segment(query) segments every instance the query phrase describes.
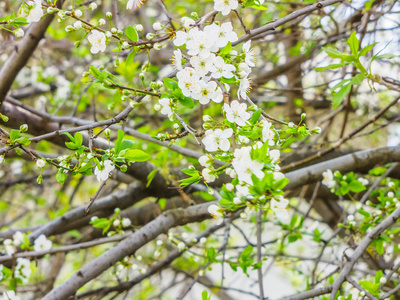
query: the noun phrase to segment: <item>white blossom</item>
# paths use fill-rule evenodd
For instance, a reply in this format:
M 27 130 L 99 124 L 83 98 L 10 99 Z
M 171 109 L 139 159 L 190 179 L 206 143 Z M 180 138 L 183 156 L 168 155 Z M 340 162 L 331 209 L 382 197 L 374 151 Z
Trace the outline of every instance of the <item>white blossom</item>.
M 207 167 L 211 165 L 212 165 L 212 161 L 208 155 L 202 155 L 198 160 L 201 166 L 202 165 L 203 167 Z
M 183 69 L 182 64 L 182 54 L 180 49 L 178 49 L 173 52 L 174 53 L 173 58 L 173 63 L 174 69 L 178 70 L 179 71 Z
M 161 114 L 166 115 L 169 117 L 171 117 L 174 113 L 172 109 L 173 104 L 171 100 L 168 98 L 163 98 L 159 100 L 159 105 L 163 106 L 162 107 L 161 110 Z
M 181 89 L 184 96 L 189 97 L 191 96 L 191 93 L 195 93 L 193 94 L 199 93 L 201 89 L 199 84 L 200 78 L 196 73 L 194 69 L 189 67 L 186 67 L 186 68 L 178 72 L 176 76 L 177 76 L 178 80 L 178 85 Z
M 222 57 L 218 56 L 214 59 L 213 66 L 209 69 L 212 73 L 211 75 L 212 77 L 217 79 L 223 77 L 227 78 L 231 78 L 235 75 L 232 73 L 235 71 L 235 67 L 233 65 L 225 63 Z
M 250 89 L 250 81 L 247 77 L 240 79 L 240 84 L 237 93 L 238 98 L 241 98 L 245 100 L 247 99 L 247 94 Z
M 279 219 L 284 220 L 288 219 L 289 217 L 287 210 L 288 209 L 286 209 L 289 203 L 289 200 L 283 198 L 283 196 L 276 196 L 276 197 L 271 199 L 271 209 Z
M 264 164 L 258 161 L 252 160 L 250 155 L 251 147 L 243 147 L 239 149 L 235 149 L 234 154 L 234 159 L 232 160 L 232 164 L 237 174 L 239 181 L 245 182 L 249 184 L 253 184 L 251 177 L 252 173 L 261 180 L 264 176 L 264 172 L 262 171 Z
M 46 238 L 47 237 L 43 234 L 41 234 L 34 242 L 34 250 L 37 251 L 46 251 L 51 249 L 52 247 L 52 242 Z
M 208 211 L 211 215 L 213 218 L 217 220 L 217 225 L 222 224 L 224 216 L 222 212 L 222 208 L 221 210 L 217 205 L 213 204 L 208 207 Z
M 231 10 L 237 9 L 238 5 L 238 1 L 236 0 L 214 0 L 214 9 L 217 11 L 221 12 L 224 16 L 229 14 Z
M 231 192 L 231 190 L 232 192 L 234 188 L 233 184 L 229 183 L 228 182 L 225 186 L 227 190 Z
M 95 2 L 91 2 L 93 3 L 90 3 L 89 7 L 91 10 L 95 10 L 97 8 L 97 4 Z
M 97 165 L 94 171 L 94 175 L 96 175 L 97 179 L 99 182 L 107 180 L 111 171 L 114 170 L 115 167 L 111 160 L 106 160 L 105 159 L 104 164 L 102 169 L 97 168 L 99 167 Z
M 218 128 L 219 129 L 212 130 L 208 130 L 205 132 L 205 136 L 202 140 L 203 144 L 205 145 L 205 149 L 210 152 L 213 152 L 218 150 L 218 148 L 223 151 L 228 151 L 230 147 L 230 143 L 228 139 L 232 136 L 233 132 L 234 131 L 230 128 L 222 130 Z
M 367 186 L 369 183 L 368 179 L 366 179 L 361 177 L 359 178 L 358 179 L 358 180 L 362 185 Z
M 199 30 L 196 26 L 189 31 L 189 33 L 190 39 L 186 42 L 186 46 L 188 50 L 188 54 L 192 56 L 194 55 L 198 55 L 205 58 L 209 56 L 210 54 L 211 49 L 214 43 L 214 40 L 203 31 Z
M 334 176 L 331 170 L 329 169 L 322 173 L 323 178 L 322 183 L 323 184 L 329 188 L 334 188 L 336 183 L 334 179 Z
M 10 239 L 6 239 L 3 241 L 3 245 L 5 249 L 5 253 L 6 251 L 7 255 L 11 255 L 15 253 L 16 251 L 16 249 L 14 245 L 13 246 L 13 241 Z
M 211 81 L 207 83 L 200 79 L 199 83 L 200 91 L 197 93 L 192 93 L 192 98 L 198 100 L 202 104 L 207 104 L 212 100 L 217 103 L 218 103 L 222 102 L 223 98 L 223 96 L 222 92 L 219 87 L 217 89 L 217 83 L 213 81 Z
M 27 19 L 27 22 L 33 23 L 31 22 L 36 22 L 40 21 L 41 17 L 43 16 L 43 12 L 42 7 L 41 0 L 34 0 L 29 2 L 30 5 L 34 5 L 34 7 L 30 10 L 29 14 L 26 19 Z
M 202 174 L 204 179 L 207 183 L 210 183 L 215 181 L 216 177 L 213 173 L 212 175 L 213 171 L 211 170 L 212 169 L 206 168 L 202 170 Z
M 177 247 L 179 251 L 183 251 L 184 250 L 186 246 L 185 243 L 181 242 L 179 243 L 178 243 Z
M 41 159 L 38 159 L 36 162 L 36 164 L 38 168 L 42 168 L 44 167 L 46 163 L 45 160 Z
M 182 31 L 177 31 L 176 34 L 175 38 L 173 42 L 175 46 L 181 46 L 185 44 L 193 38 L 186 32 Z
M 117 219 L 113 221 L 113 226 L 115 227 L 119 227 L 120 223 L 120 221 L 121 220 Z
M 135 29 L 139 32 L 143 31 L 144 28 L 142 24 L 137 24 L 135 27 Z
M 104 33 L 97 30 L 92 30 L 90 36 L 89 34 L 88 39 L 89 41 L 92 46 L 90 51 L 92 52 L 90 53 L 97 54 L 99 51 L 104 52 L 106 49 L 106 37 Z
M 23 283 L 27 283 L 28 282 L 31 275 L 32 271 L 30 267 L 30 260 L 25 258 L 17 258 L 16 262 L 17 262 L 14 272 L 15 279 L 16 278 L 17 278 L 21 279 Z
M 181 20 L 182 21 L 185 28 L 188 29 L 192 26 L 195 25 L 195 21 L 192 19 L 188 17 L 182 17 Z
M 82 27 L 82 22 L 78 20 L 79 21 L 74 22 L 73 27 L 76 29 L 81 29 Z
M 215 35 L 213 36 L 214 38 L 215 44 L 218 48 L 222 48 L 224 47 L 230 42 L 232 43 L 237 41 L 238 39 L 237 33 L 233 31 L 233 27 L 230 21 L 222 24 L 219 26 L 214 23 L 205 27 L 204 30 L 208 35 Z
M 251 43 L 250 39 L 249 41 L 244 44 L 242 48 L 245 54 L 245 62 L 248 66 L 253 67 L 255 66 L 255 62 L 254 49 L 250 49 Z
M 24 36 L 24 32 L 23 29 L 20 28 L 16 30 L 15 29 L 14 33 L 16 37 L 22 37 Z
M 145 0 L 129 0 L 127 4 L 126 9 L 129 9 L 127 10 L 134 8 L 136 10 L 138 8 L 140 8 Z
M 272 123 L 268 122 L 269 121 L 264 121 L 262 131 L 262 141 L 265 142 L 263 143 L 268 142 L 268 145 L 271 146 L 275 145 L 274 139 L 275 137 L 275 133 L 272 129 Z
M 246 63 L 242 62 L 243 63 L 239 63 L 238 67 L 237 71 L 238 69 L 239 76 L 240 78 L 244 78 L 248 76 L 251 72 L 251 69 Z
M 99 25 L 101 26 L 106 24 L 106 23 L 105 19 L 101 18 L 100 20 L 99 18 Z
M 78 9 L 79 10 L 75 10 L 74 12 L 75 16 L 79 18 L 83 15 L 82 11 Z
M 16 246 L 20 246 L 23 242 L 24 235 L 23 234 L 21 231 L 18 231 L 13 234 L 13 244 Z
M 195 56 L 191 57 L 190 62 L 194 69 L 197 73 L 199 76 L 203 76 L 207 74 L 213 66 L 213 65 L 215 58 L 215 54 L 211 53 L 208 57 Z
M 226 117 L 230 123 L 235 123 L 240 126 L 242 126 L 246 125 L 246 121 L 250 119 L 250 115 L 247 111 L 246 113 L 247 105 L 244 103 L 240 103 L 236 100 L 234 100 L 229 107 L 229 105 L 225 103 L 224 106 L 224 110 L 226 114 Z
M 131 220 L 128 218 L 123 218 L 122 221 L 122 226 L 125 228 L 129 227 L 131 224 Z

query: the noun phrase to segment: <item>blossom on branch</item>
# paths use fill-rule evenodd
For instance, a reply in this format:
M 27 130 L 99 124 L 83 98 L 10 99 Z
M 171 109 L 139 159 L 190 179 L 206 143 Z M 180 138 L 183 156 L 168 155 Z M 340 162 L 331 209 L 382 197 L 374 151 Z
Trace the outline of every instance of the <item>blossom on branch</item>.
M 41 0 L 32 0 L 34 1 L 29 1 L 29 3 L 27 4 L 34 6 L 30 11 L 29 14 L 26 19 L 27 19 L 27 21 L 31 23 L 34 22 L 39 22 L 42 16 L 43 16 L 43 12 L 42 7 Z
M 112 161 L 110 160 L 106 160 L 105 159 L 104 164 L 100 170 L 97 165 L 93 173 L 96 175 L 97 179 L 99 182 L 107 180 L 111 171 L 114 170 L 115 167 Z
M 232 101 L 231 105 L 229 105 L 225 103 L 224 106 L 224 110 L 226 114 L 226 117 L 230 123 L 235 123 L 240 126 L 244 126 L 246 125 L 246 121 L 250 119 L 250 114 L 246 111 L 247 107 L 248 106 L 244 103 L 240 103 L 236 100 Z
M 92 54 L 97 54 L 99 51 L 104 52 L 106 48 L 106 37 L 104 33 L 97 30 L 92 30 L 91 34 L 88 37 L 88 39 L 91 45 L 92 45 L 91 50 L 90 50 Z
M 231 10 L 237 9 L 238 5 L 238 1 L 236 0 L 214 0 L 214 9 L 217 11 L 221 12 L 224 16 L 229 14 Z
M 213 152 L 218 150 L 218 148 L 223 151 L 228 151 L 230 147 L 230 143 L 228 139 L 232 136 L 233 132 L 234 131 L 230 128 L 223 130 L 219 129 L 212 130 L 208 130 L 205 132 L 205 136 L 202 140 L 203 144 L 205 145 L 205 149 L 210 152 Z

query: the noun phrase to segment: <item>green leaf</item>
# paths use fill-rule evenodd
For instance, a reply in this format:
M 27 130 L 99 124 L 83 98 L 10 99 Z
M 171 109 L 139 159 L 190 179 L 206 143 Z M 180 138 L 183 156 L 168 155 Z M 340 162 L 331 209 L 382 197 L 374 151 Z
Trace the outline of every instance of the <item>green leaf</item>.
M 335 69 L 343 67 L 343 64 L 333 64 L 323 67 L 319 67 L 313 69 L 316 71 L 321 71 Z
M 172 79 L 168 78 L 163 78 L 163 80 L 165 87 L 166 87 L 171 90 L 179 89 L 178 82 Z
M 101 81 L 101 73 L 97 68 L 92 65 L 90 67 L 90 74 L 92 74 L 92 76 Z
M 134 50 L 133 49 L 126 59 L 126 66 L 128 66 L 132 64 L 134 60 L 135 54 L 136 56 L 136 51 Z
M 82 144 L 83 142 L 83 138 L 81 133 L 77 132 L 78 133 L 75 133 L 74 137 L 76 141 L 75 142 L 75 143 L 78 149 Z
M 372 50 L 373 47 L 377 44 L 379 43 L 374 43 L 372 44 L 367 46 L 360 50 L 359 55 L 358 53 L 359 57 L 360 57 L 365 55 Z
M 227 42 L 229 43 L 224 47 L 221 49 L 220 54 L 222 56 L 229 54 L 232 50 L 232 46 L 231 42 Z
M 13 129 L 12 129 L 10 133 L 10 140 L 13 141 L 14 141 L 20 137 L 21 133 L 19 130 Z
M 158 202 L 159 205 L 162 211 L 163 210 L 165 209 L 167 199 L 165 198 L 160 198 Z
M 154 178 L 156 174 L 159 170 L 157 169 L 155 169 L 149 173 L 147 177 L 147 181 L 146 188 L 149 187 L 149 186 Z
M 14 142 L 18 143 L 24 146 L 28 146 L 31 142 L 28 138 L 24 137 L 19 137 L 21 138 L 16 139 Z
M 262 111 L 263 110 L 259 109 L 255 112 L 254 112 L 250 120 L 251 125 L 252 124 L 256 124 L 261 115 Z
M 118 132 L 118 137 L 115 143 L 115 154 L 118 155 L 122 149 L 121 150 L 121 146 L 123 139 L 123 138 L 125 134 L 123 130 L 119 129 Z
M 364 79 L 365 78 L 365 74 L 364 73 L 360 73 L 358 74 L 354 77 L 351 80 L 351 84 L 356 85 L 361 84 L 361 83 Z
M 350 83 L 343 87 L 333 96 L 332 103 L 333 109 L 335 109 L 339 106 L 346 95 L 350 92 L 352 84 Z
M 354 31 L 351 35 L 347 41 L 348 45 L 349 45 L 351 50 L 354 57 L 358 57 L 359 43 L 359 41 L 356 35 L 356 31 Z
M 367 188 L 357 180 L 353 180 L 348 186 L 350 191 L 355 192 L 353 193 L 358 193 L 365 190 Z
M 152 156 L 141 150 L 137 149 L 131 149 L 124 153 L 123 157 L 130 161 L 132 161 L 141 162 L 146 161 L 152 158 Z
M 137 42 L 138 40 L 138 35 L 136 29 L 135 30 L 132 26 L 128 26 L 125 30 L 125 34 L 128 38 L 130 40 L 133 42 Z
M 182 98 L 178 98 L 178 100 L 182 105 L 191 109 L 194 107 L 194 102 L 192 98 L 188 97 L 184 97 Z
M 323 50 L 332 58 L 338 58 L 343 59 L 349 57 L 349 54 L 341 52 L 334 48 L 330 47 L 322 47 Z

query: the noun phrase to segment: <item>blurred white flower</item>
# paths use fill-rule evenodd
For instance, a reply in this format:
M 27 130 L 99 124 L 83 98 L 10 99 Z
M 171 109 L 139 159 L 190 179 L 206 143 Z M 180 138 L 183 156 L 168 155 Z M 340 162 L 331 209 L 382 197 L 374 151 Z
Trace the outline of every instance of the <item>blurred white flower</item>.
M 43 251 L 50 250 L 52 247 L 52 243 L 51 241 L 47 239 L 45 235 L 41 234 L 34 242 L 34 250 L 37 251 Z
M 104 33 L 97 30 L 92 30 L 88 38 L 89 41 L 92 46 L 90 51 L 92 52 L 90 53 L 97 54 L 99 51 L 104 52 L 106 49 L 106 37 Z
M 289 201 L 288 200 L 283 198 L 283 196 L 276 196 L 276 197 L 271 199 L 271 210 L 273 210 L 275 214 L 279 219 L 284 220 L 288 219 L 289 217 L 287 210 L 288 209 L 286 209 L 289 203 Z
M 224 216 L 221 209 L 218 206 L 214 204 L 208 207 L 208 211 L 212 216 L 213 218 L 217 220 L 217 223 L 218 225 L 222 223 L 223 221 Z
M 40 21 L 41 17 L 43 16 L 43 12 L 42 7 L 41 0 L 32 0 L 34 1 L 29 1 L 29 3 L 27 4 L 34 6 L 30 11 L 29 14 L 26 19 L 27 19 L 28 22 L 36 22 Z
M 136 9 L 141 7 L 144 4 L 142 3 L 146 0 L 129 0 L 127 3 L 126 9 L 133 9 L 133 7 L 136 11 Z
M 205 149 L 210 152 L 213 152 L 218 150 L 218 148 L 222 150 L 223 151 L 228 151 L 230 147 L 230 143 L 228 139 L 232 136 L 233 132 L 234 131 L 230 128 L 223 130 L 219 129 L 213 130 L 208 130 L 205 132 L 205 136 L 202 140 L 202 143 L 205 145 Z
M 336 183 L 334 179 L 334 177 L 333 172 L 329 169 L 322 173 L 323 178 L 322 183 L 323 184 L 329 188 L 334 188 Z
M 109 176 L 109 174 L 115 167 L 111 160 L 106 160 L 105 159 L 104 164 L 102 169 L 100 169 L 96 166 L 95 170 L 94 171 L 94 175 L 96 175 L 97 179 L 99 182 L 107 180 Z
M 237 9 L 238 5 L 238 1 L 236 0 L 214 0 L 214 9 L 217 11 L 221 12 L 224 16 L 229 14 L 231 10 Z

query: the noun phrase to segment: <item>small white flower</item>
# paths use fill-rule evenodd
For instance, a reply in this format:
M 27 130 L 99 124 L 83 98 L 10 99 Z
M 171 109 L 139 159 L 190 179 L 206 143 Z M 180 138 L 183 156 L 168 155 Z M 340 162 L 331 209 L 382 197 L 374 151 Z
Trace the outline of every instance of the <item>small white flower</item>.
M 200 31 L 197 27 L 193 27 L 195 28 L 190 29 L 189 34 L 190 38 L 186 41 L 186 45 L 188 50 L 188 54 L 192 56 L 194 55 L 198 55 L 201 57 L 205 58 L 209 56 L 212 49 L 211 49 L 214 43 L 213 39 L 207 35 L 204 31 Z
M 78 9 L 79 10 L 75 10 L 74 12 L 75 16 L 79 18 L 83 15 L 82 11 Z
M 359 178 L 358 179 L 358 180 L 362 185 L 367 186 L 369 183 L 368 179 L 366 179 L 361 177 Z
M 112 33 L 110 31 L 106 31 L 105 35 L 107 38 L 111 38 L 112 37 Z
M 203 144 L 205 145 L 205 149 L 210 152 L 213 152 L 218 150 L 218 148 L 222 150 L 223 151 L 228 151 L 230 147 L 230 143 L 228 139 L 232 136 L 233 132 L 234 131 L 230 128 L 223 130 L 219 129 L 213 130 L 208 130 L 205 132 L 205 136 L 202 140 Z
M 202 170 L 202 174 L 204 179 L 207 183 L 210 183 L 215 181 L 216 177 L 214 174 L 211 173 L 214 171 L 210 170 L 212 169 L 206 168 Z
M 174 51 L 173 60 L 172 58 L 173 62 L 172 64 L 174 68 L 174 69 L 179 71 L 183 70 L 182 63 L 182 54 L 180 50 L 181 49 L 178 49 Z
M 0 164 L 2 164 L 4 160 L 4 156 L 0 156 Z
M 181 242 L 179 243 L 178 243 L 177 247 L 179 251 L 182 251 L 180 252 L 184 251 L 186 246 L 185 243 Z
M 247 93 L 249 92 L 250 88 L 250 81 L 246 76 L 244 79 L 243 77 L 241 81 L 240 79 L 240 84 L 237 93 L 238 98 L 241 98 L 245 100 L 247 99 Z
M 157 246 L 161 246 L 165 243 L 161 240 L 157 240 L 156 243 Z
M 211 75 L 212 77 L 217 79 L 223 77 L 227 78 L 231 78 L 235 75 L 232 73 L 236 70 L 234 66 L 232 64 L 228 64 L 224 62 L 223 58 L 219 56 L 217 56 L 214 61 L 213 66 L 209 69 L 212 73 Z
M 13 246 L 13 241 L 10 239 L 5 239 L 3 242 L 4 248 L 5 246 L 5 253 L 6 251 L 7 255 L 11 255 L 15 253 L 16 251 L 16 249 L 14 245 Z
M 232 164 L 237 174 L 238 179 L 249 184 L 253 184 L 251 177 L 252 173 L 261 180 L 264 176 L 264 172 L 262 171 L 264 164 L 258 161 L 252 160 L 250 155 L 251 147 L 243 147 L 239 149 L 235 149 L 234 154 L 234 159 L 232 160 Z M 237 189 L 239 189 L 238 187 L 237 185 Z
M 141 24 L 137 24 L 135 27 L 135 29 L 139 32 L 143 31 L 144 29 L 143 25 Z
M 388 183 L 388 187 L 391 188 L 395 186 L 395 183 L 392 181 L 391 181 Z M 0 162 L 1 164 L 1 160 Z
M 320 134 L 321 132 L 321 128 L 317 126 L 317 127 L 314 128 L 314 130 L 316 134 Z
M 32 271 L 30 267 L 30 261 L 29 259 L 21 258 L 17 258 L 16 262 L 17 262 L 14 272 L 15 279 L 16 278 L 17 278 L 21 279 L 23 283 L 27 283 L 28 282 L 31 275 Z
M 269 151 L 268 152 L 269 156 L 272 160 L 272 163 L 278 163 L 280 159 L 280 151 L 276 149 L 273 150 Z
M 235 123 L 240 126 L 242 126 L 246 125 L 246 121 L 250 119 L 250 115 L 247 111 L 246 113 L 247 106 L 244 102 L 240 104 L 237 100 L 232 101 L 232 102 L 230 106 L 229 105 L 225 103 L 224 106 L 224 110 L 226 113 L 226 117 L 231 123 Z
M 122 226 L 125 228 L 129 227 L 131 224 L 131 220 L 128 218 L 123 218 L 122 221 Z
M 254 53 L 254 49 L 250 49 L 251 44 L 251 40 L 250 40 L 244 44 L 242 48 L 245 54 L 245 62 L 248 66 L 253 67 L 255 66 L 255 60 Z
M 232 43 L 237 41 L 238 39 L 236 32 L 233 31 L 233 27 L 231 23 L 232 22 L 226 22 L 219 26 L 214 23 L 205 27 L 204 30 L 207 34 L 213 34 L 215 37 L 215 43 L 217 47 L 221 48 L 225 47 L 230 41 Z
M 334 181 L 334 176 L 331 170 L 329 169 L 322 173 L 323 178 L 322 183 L 323 184 L 329 188 L 334 188 L 336 184 L 335 179 Z
M 52 247 L 52 243 L 51 241 L 47 239 L 45 235 L 41 234 L 34 242 L 34 250 L 37 251 L 46 251 L 51 249 Z
M 14 33 L 16 37 L 23 37 L 24 35 L 24 31 L 20 28 L 16 30 L 15 29 Z
M 22 232 L 18 231 L 15 234 L 14 232 L 13 239 L 13 244 L 16 246 L 20 246 L 22 244 L 24 236 Z
M 244 78 L 248 76 L 251 72 L 251 68 L 245 63 L 244 64 L 243 62 L 238 65 L 238 70 L 237 68 L 239 75 L 240 78 Z
M 215 59 L 215 54 L 211 53 L 208 57 L 195 56 L 191 57 L 190 62 L 196 72 L 197 72 L 198 76 L 203 76 L 207 74 L 212 67 Z
M 211 215 L 213 218 L 217 220 L 217 225 L 221 224 L 223 221 L 224 216 L 222 212 L 222 208 L 221 210 L 217 205 L 213 204 L 208 207 L 208 211 Z
M 199 243 L 201 244 L 205 244 L 207 242 L 207 238 L 206 237 L 202 237 L 201 239 L 200 237 Z
M 289 122 L 288 125 L 289 128 L 294 128 L 295 126 L 296 125 L 292 122 Z
M 113 221 L 113 226 L 115 227 L 119 227 L 120 223 L 120 221 L 121 220 L 117 219 Z
M 106 24 L 106 23 L 105 19 L 101 18 L 100 20 L 99 18 L 99 25 L 101 26 Z
M 95 10 L 97 8 L 97 4 L 93 2 L 89 5 L 89 7 L 91 10 Z
M 188 17 L 182 17 L 181 20 L 182 21 L 185 28 L 188 29 L 192 26 L 195 25 L 195 21 L 192 19 Z
M 129 47 L 129 43 L 125 41 L 122 43 L 122 47 L 124 48 L 128 48 Z
M 204 155 L 200 157 L 199 158 L 198 160 L 200 164 L 201 165 L 204 167 L 207 167 L 211 165 L 212 163 L 212 161 L 208 155 Z
M 287 210 L 288 209 L 286 209 L 289 203 L 289 201 L 288 200 L 283 198 L 283 196 L 276 196 L 276 197 L 271 199 L 271 210 L 273 210 L 275 214 L 279 219 L 284 220 L 288 219 L 289 217 Z
M 241 204 L 242 202 L 242 200 L 238 197 L 234 197 L 233 199 L 233 203 L 237 205 Z
M 231 192 L 231 190 L 232 192 L 234 188 L 233 184 L 229 183 L 228 182 L 225 186 L 227 190 Z
M 238 1 L 236 0 L 214 0 L 214 10 L 221 12 L 223 16 L 224 15 L 225 16 L 229 14 L 231 10 L 237 9 L 238 5 Z
M 394 197 L 394 193 L 392 192 L 388 192 L 387 197 L 392 198 Z
M 34 22 L 39 22 L 42 16 L 43 16 L 43 12 L 42 7 L 41 0 L 34 0 L 29 3 L 30 4 L 35 6 L 30 10 L 29 14 L 26 19 L 27 19 L 27 21 L 31 23 Z
M 248 137 L 244 136 L 240 136 L 242 135 L 238 136 L 238 140 L 240 144 L 247 144 L 251 141 L 250 140 Z
M 275 136 L 275 132 L 271 129 L 272 125 L 270 122 L 266 121 L 264 121 L 263 125 L 262 134 L 262 138 L 263 142 L 268 142 L 269 147 L 270 146 L 272 146 L 275 144 L 274 140 Z
M 44 168 L 46 163 L 45 160 L 41 159 L 38 159 L 36 162 L 37 167 L 40 168 Z
M 155 31 L 159 31 L 162 30 L 162 24 L 159 22 L 157 22 L 153 24 L 153 28 Z
M 201 79 L 199 82 L 200 91 L 191 95 L 193 99 L 199 100 L 200 103 L 204 105 L 207 104 L 212 100 L 217 103 L 219 103 L 223 101 L 223 95 L 218 86 L 217 88 L 217 83 L 213 81 L 205 82 Z
M 134 8 L 136 10 L 138 8 L 140 8 L 145 0 L 129 0 L 127 4 L 126 9 L 129 9 L 127 10 Z
M 99 51 L 104 52 L 106 49 L 106 37 L 104 33 L 97 30 L 92 30 L 90 36 L 89 34 L 88 39 L 90 43 L 92 46 L 90 51 L 92 52 L 90 53 L 97 54 Z
M 95 170 L 94 171 L 94 175 L 96 175 L 97 179 L 99 182 L 107 180 L 111 171 L 114 170 L 115 167 L 111 160 L 106 160 L 105 159 L 104 164 L 102 169 L 100 169 L 96 166 Z
M 162 106 L 161 110 L 161 114 L 166 115 L 169 117 L 171 117 L 174 113 L 172 109 L 173 105 L 173 102 L 168 98 L 163 98 L 159 100 L 159 106 L 160 104 Z
M 177 31 L 176 34 L 175 38 L 173 42 L 175 46 L 181 46 L 185 44 L 190 40 L 193 38 L 187 33 L 183 31 Z
M 82 27 L 82 22 L 78 20 L 79 21 L 74 22 L 73 27 L 76 29 L 81 29 Z

